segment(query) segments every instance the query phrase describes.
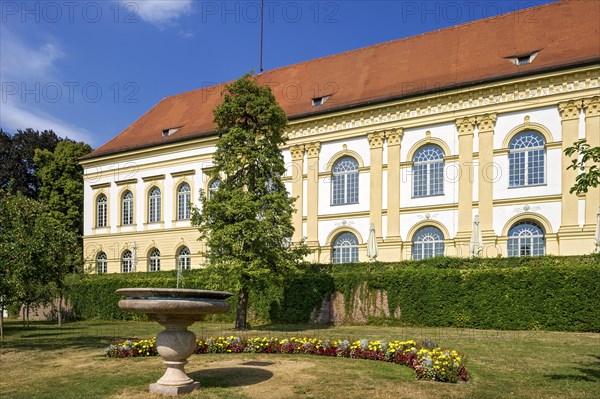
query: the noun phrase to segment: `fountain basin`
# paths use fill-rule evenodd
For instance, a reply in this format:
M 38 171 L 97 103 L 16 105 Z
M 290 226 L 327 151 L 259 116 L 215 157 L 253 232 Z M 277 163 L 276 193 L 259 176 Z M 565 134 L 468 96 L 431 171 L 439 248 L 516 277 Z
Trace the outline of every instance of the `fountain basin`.
M 171 396 L 188 393 L 198 388 L 200 384 L 191 379 L 185 372 L 184 367 L 189 356 L 194 353 L 196 346 L 196 336 L 186 328 L 197 321 L 203 320 L 207 314 L 225 313 L 229 310 L 229 306 L 224 300 L 233 295 L 228 292 L 187 289 L 135 288 L 124 288 L 115 291 L 119 294 L 124 295 L 125 299 L 120 301 L 118 305 L 124 311 L 146 314 L 149 320 L 156 321 L 166 328 L 156 336 L 156 344 L 159 355 L 163 357 L 166 368 L 165 374 L 155 383 L 150 385 L 150 392 L 158 393 Z

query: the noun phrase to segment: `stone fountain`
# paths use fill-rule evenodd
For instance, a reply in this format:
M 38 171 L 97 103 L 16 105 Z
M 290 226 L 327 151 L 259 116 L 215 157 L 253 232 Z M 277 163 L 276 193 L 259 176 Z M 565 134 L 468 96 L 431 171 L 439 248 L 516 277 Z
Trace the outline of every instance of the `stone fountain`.
M 166 372 L 156 383 L 150 384 L 150 392 L 158 393 L 166 395 L 179 395 L 191 392 L 201 385 L 189 377 L 184 369 L 188 357 L 194 353 L 196 346 L 196 335 L 186 328 L 198 321 L 203 320 L 207 314 L 225 313 L 229 310 L 229 306 L 224 300 L 233 295 L 228 292 L 186 289 L 134 288 L 126 288 L 115 291 L 119 294 L 124 295 L 125 299 L 120 301 L 118 305 L 124 311 L 146 314 L 149 320 L 158 322 L 166 328 L 156 336 L 156 344 L 159 354 L 164 360 Z

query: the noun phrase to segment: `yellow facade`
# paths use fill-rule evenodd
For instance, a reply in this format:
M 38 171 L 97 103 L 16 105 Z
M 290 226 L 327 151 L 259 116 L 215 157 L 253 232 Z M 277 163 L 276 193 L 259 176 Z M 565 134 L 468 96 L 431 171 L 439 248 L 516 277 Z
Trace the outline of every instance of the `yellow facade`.
M 294 241 L 304 239 L 315 251 L 308 259 L 317 262 L 330 262 L 333 242 L 342 232 L 352 232 L 358 240 L 358 261 L 366 261 L 367 226 L 374 224 L 381 262 L 413 258 L 413 237 L 422 226 L 433 226 L 443 233 L 444 255 L 472 257 L 472 233 L 474 216 L 478 217 L 482 240 L 479 256 L 507 256 L 508 232 L 519 221 L 533 221 L 544 230 L 544 253 L 559 255 L 587 254 L 594 251 L 597 214 L 600 206 L 600 186 L 581 196 L 568 193 L 578 172 L 565 170 L 572 160 L 561 152 L 577 140 L 585 137 L 592 146 L 600 146 L 600 66 L 594 65 L 499 82 L 331 113 L 292 121 L 287 129 L 289 140 L 284 150 L 289 172 L 284 180 L 295 201 L 297 212 L 293 217 Z M 206 171 L 216 138 L 208 137 L 84 160 L 86 191 L 85 255 L 92 270 L 99 250 L 108 254 L 108 272 L 118 272 L 123 251 L 137 245 L 137 271 L 148 270 L 148 254 L 153 247 L 161 250 L 161 270 L 175 269 L 178 250 L 185 245 L 191 249 L 193 269 L 203 265 L 198 231 L 188 221 L 176 219 L 177 197 L 176 188 L 184 181 L 191 186 L 196 205 L 199 189 L 207 189 Z M 533 187 L 513 188 L 507 186 L 509 144 L 512 138 L 523 131 L 534 131 L 545 139 L 545 184 Z M 436 144 L 444 153 L 445 166 L 457 171 L 460 177 L 444 180 L 444 195 L 437 200 L 430 198 L 421 199 L 411 194 L 413 159 L 418 150 L 428 144 Z M 350 156 L 358 162 L 359 200 L 355 205 L 334 206 L 330 204 L 332 165 L 344 156 Z M 121 195 L 126 190 L 132 191 L 136 200 L 136 223 L 123 227 L 119 220 Z M 152 187 L 159 187 L 163 194 L 161 223 L 147 223 L 147 196 Z M 107 227 L 97 227 L 95 200 L 102 193 L 108 196 Z

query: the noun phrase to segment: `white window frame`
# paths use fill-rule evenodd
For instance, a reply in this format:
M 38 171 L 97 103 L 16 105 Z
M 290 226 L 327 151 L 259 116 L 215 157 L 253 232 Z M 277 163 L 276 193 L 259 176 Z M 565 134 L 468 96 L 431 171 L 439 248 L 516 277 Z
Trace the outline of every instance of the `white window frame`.
M 191 215 L 191 189 L 190 185 L 186 182 L 179 185 L 177 196 L 177 220 L 189 220 Z
M 133 194 L 129 189 L 123 194 L 122 201 L 122 225 L 132 225 L 134 218 L 134 199 Z
M 348 156 L 344 156 L 336 161 L 333 165 L 332 169 L 331 190 L 331 205 L 333 206 L 355 204 L 359 204 L 359 186 L 360 182 L 359 171 L 359 163 L 354 157 Z
M 150 223 L 161 222 L 161 197 L 162 193 L 159 187 L 154 186 L 149 192 L 148 201 L 148 222 Z

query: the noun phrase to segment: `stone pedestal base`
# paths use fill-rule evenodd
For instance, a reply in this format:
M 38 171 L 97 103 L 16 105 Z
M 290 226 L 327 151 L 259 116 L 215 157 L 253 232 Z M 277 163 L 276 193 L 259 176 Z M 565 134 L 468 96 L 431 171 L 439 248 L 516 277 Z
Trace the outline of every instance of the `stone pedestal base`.
M 193 383 L 185 385 L 176 386 L 172 386 L 164 385 L 157 383 L 150 384 L 149 389 L 150 393 L 156 393 L 169 396 L 176 396 L 190 393 L 196 389 L 200 388 L 200 383 L 194 381 Z

